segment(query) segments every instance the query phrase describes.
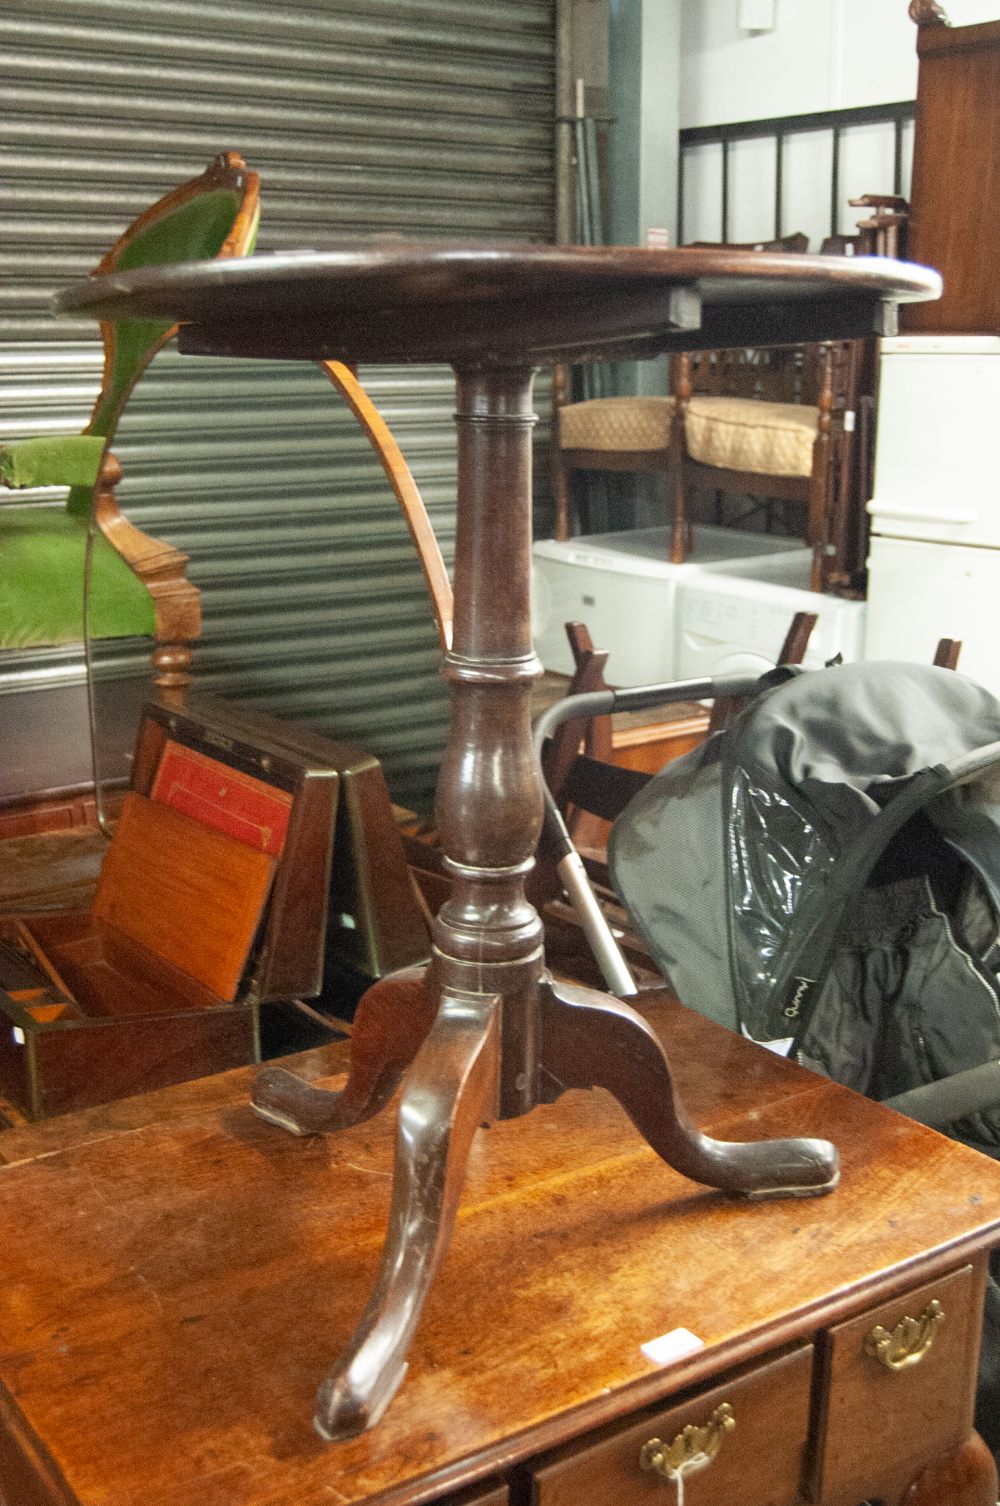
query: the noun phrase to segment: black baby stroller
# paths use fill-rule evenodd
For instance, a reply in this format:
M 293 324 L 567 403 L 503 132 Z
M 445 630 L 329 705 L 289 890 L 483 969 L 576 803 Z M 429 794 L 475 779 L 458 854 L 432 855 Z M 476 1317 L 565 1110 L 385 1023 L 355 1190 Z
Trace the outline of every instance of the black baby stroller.
M 750 693 L 750 702 L 728 727 L 651 779 L 614 822 L 608 857 L 616 889 L 678 996 L 691 1007 L 844 1083 L 1000 1158 L 1000 702 L 958 673 L 919 665 L 871 663 L 814 671 L 779 670 L 757 682 L 713 682 L 575 697 L 577 715 L 694 696 Z M 989 1293 L 977 1424 L 992 1449 L 1000 1449 L 1000 1287 Z M 598 955 L 616 992 L 628 989 L 597 917 Z M 553 708 L 543 732 L 574 712 Z

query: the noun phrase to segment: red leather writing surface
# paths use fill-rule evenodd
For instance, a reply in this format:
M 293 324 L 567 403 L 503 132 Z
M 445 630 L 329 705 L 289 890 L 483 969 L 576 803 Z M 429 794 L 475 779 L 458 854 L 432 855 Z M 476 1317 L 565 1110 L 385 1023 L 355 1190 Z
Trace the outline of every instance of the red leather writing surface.
M 281 856 L 292 803 L 292 795 L 168 739 L 151 792 L 151 798 L 270 856 Z

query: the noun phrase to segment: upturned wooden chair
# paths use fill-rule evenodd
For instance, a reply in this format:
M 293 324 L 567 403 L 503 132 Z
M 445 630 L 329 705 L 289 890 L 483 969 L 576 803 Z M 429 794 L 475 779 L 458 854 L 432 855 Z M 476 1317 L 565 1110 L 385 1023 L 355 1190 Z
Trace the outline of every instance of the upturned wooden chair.
M 542 772 L 569 831 L 587 862 L 593 862 L 601 883 L 609 883 L 603 857 L 609 822 L 619 812 L 626 800 L 649 780 L 649 772 L 628 767 L 624 760 L 616 760 L 611 717 L 598 715 L 562 722 L 542 752 Z M 584 623 L 565 624 L 575 667 L 564 698 L 609 688 L 604 674 L 609 652 L 595 647 Z M 744 703 L 719 696 L 708 708 L 696 702 L 691 708 L 692 718 L 668 756 L 680 756 L 711 733 L 723 729 Z M 818 618 L 816 613 L 799 612 L 793 616 L 775 663 L 782 665 L 801 665 Z
M 177 326 L 159 320 L 101 325 L 105 364 L 99 394 L 87 425 L 81 435 L 31 437 L 0 447 L 0 483 L 10 489 L 69 487 L 65 507 L 0 503 L 0 650 L 53 646 L 95 639 L 152 636 L 155 684 L 175 689 L 189 682 L 190 644 L 200 633 L 200 596 L 186 575 L 187 556 L 168 544 L 148 536 L 125 519 L 113 494 L 122 471 L 109 448 L 128 398 L 152 357 L 172 338 Z M 101 274 L 191 259 L 242 256 L 253 250 L 259 215 L 259 180 L 236 152 L 218 156 L 203 173 L 160 199 L 134 221 L 94 270 Z

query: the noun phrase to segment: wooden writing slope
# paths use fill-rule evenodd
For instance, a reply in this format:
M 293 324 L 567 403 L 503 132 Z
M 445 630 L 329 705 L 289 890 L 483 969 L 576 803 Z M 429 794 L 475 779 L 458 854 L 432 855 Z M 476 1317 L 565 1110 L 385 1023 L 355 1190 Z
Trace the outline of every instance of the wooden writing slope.
M 362 1506 L 677 1506 L 676 1486 L 642 1465 L 644 1447 L 657 1438 L 665 1451 L 689 1428 L 719 1445 L 712 1461 L 685 1480 L 685 1506 L 860 1506 L 994 1506 L 993 1462 L 971 1428 L 985 1248 L 1000 1233 L 1000 1165 L 743 1040 L 660 996 L 649 1016 L 677 1064 L 678 1086 L 700 1130 L 724 1140 L 829 1133 L 842 1151 L 842 1184 L 830 1198 L 745 1204 L 688 1180 L 658 1157 L 608 1094 L 578 1092 L 483 1134 L 473 1152 L 454 1239 L 410 1351 L 407 1383 L 379 1428 L 329 1446 L 311 1429 L 311 1403 L 329 1348 L 349 1337 L 375 1274 L 391 1185 L 393 1131 L 386 1115 L 322 1141 L 274 1134 L 247 1106 L 251 1068 L 0 1135 L 0 1499 L 8 1506 Z M 302 1077 L 336 1087 L 349 1063 L 345 1042 L 294 1059 Z M 672 1334 L 662 1360 L 644 1355 L 642 1344 Z M 711 1429 L 725 1407 L 734 1426 Z
M 266 1001 L 315 996 L 323 986 L 325 951 L 331 946 L 368 978 L 426 957 L 428 940 L 407 880 L 405 861 L 379 764 L 361 750 L 287 726 L 254 711 L 203 698 L 183 709 L 150 704 L 141 722 L 130 790 L 89 911 L 18 916 L 0 927 L 0 1010 L 8 1023 L 0 1029 L 0 1087 L 33 1119 L 259 1060 L 259 1010 Z

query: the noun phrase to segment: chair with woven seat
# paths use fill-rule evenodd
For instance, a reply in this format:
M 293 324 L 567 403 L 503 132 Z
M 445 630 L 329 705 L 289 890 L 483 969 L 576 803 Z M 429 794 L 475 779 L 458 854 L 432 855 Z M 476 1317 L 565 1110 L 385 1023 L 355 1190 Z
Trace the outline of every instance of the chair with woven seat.
M 691 545 L 681 473 L 684 451 L 684 423 L 678 408 L 678 388 L 683 389 L 684 375 L 693 369 L 682 362 L 672 361 L 672 396 L 623 396 L 566 402 L 566 373 L 558 373 L 553 390 L 556 418 L 553 452 L 553 487 L 556 503 L 555 538 L 566 540 L 575 529 L 569 478 L 575 472 L 659 472 L 674 476 L 665 499 L 665 513 L 673 518 L 668 556 L 673 563 L 684 563 Z M 768 250 L 802 253 L 808 248 L 808 239 L 800 231 L 771 241 L 750 243 L 727 243 L 728 249 L 753 251 Z
M 662 396 L 624 396 L 589 399 L 564 405 L 559 402 L 559 382 L 556 383 L 556 431 L 553 452 L 553 486 L 556 502 L 555 538 L 566 540 L 571 531 L 570 475 L 576 471 L 653 473 L 669 471 L 674 398 Z
M 812 589 L 823 590 L 827 565 L 826 548 L 831 529 L 830 509 L 834 493 L 834 414 L 848 408 L 845 388 L 850 368 L 847 345 L 829 342 L 818 346 L 710 351 L 677 357 L 673 363 L 674 409 L 674 537 L 677 550 L 670 558 L 683 562 L 689 533 L 689 492 L 696 487 L 798 504 L 805 513 L 799 530 L 813 550 Z
M 671 386 L 675 399 L 673 445 L 673 534 L 675 562 L 682 562 L 690 535 L 691 493 L 698 487 L 760 499 L 764 504 L 793 504 L 800 513 L 795 528 L 813 548 L 812 589 L 856 588 L 865 556 L 863 506 L 870 493 L 867 483 L 873 414 L 872 386 L 875 362 L 873 342 L 853 341 L 771 349 L 721 350 L 681 356 L 672 361 Z M 872 212 L 858 224 L 859 235 L 826 237 L 819 254 L 896 255 L 906 221 L 904 200 L 889 195 L 866 195 L 848 202 Z M 806 237 L 792 236 L 754 248 L 806 252 Z
M 155 681 L 161 688 L 177 688 L 189 682 L 190 642 L 200 633 L 200 596 L 185 574 L 187 557 L 170 545 L 145 535 L 121 514 L 113 494 L 121 469 L 109 449 L 125 404 L 146 366 L 176 331 L 175 324 L 154 320 L 101 325 L 105 365 L 98 398 L 83 434 L 71 436 L 38 435 L 0 448 L 0 484 L 15 489 L 69 487 L 65 506 L 54 507 L 42 501 L 16 505 L 0 500 L 0 649 L 43 648 L 98 639 L 153 637 Z M 259 216 L 259 179 L 234 151 L 217 156 L 204 173 L 161 198 L 134 221 L 95 269 L 100 274 L 191 259 L 242 256 L 252 250 Z

